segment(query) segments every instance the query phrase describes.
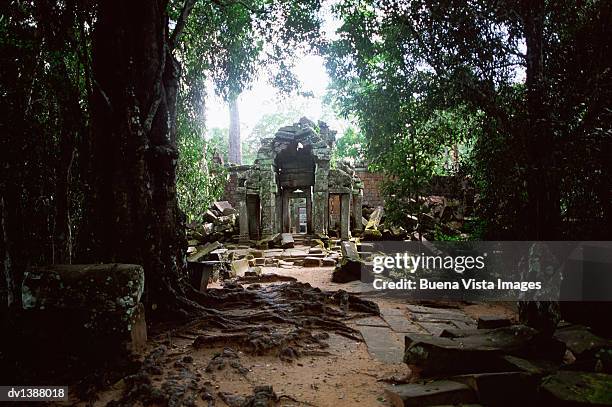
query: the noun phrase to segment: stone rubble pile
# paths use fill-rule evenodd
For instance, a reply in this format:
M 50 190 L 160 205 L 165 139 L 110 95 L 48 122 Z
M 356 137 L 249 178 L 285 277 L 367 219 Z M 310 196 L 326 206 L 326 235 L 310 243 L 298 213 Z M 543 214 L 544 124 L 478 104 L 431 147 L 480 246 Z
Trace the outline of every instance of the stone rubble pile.
M 424 198 L 422 204 L 418 205 L 413 201 L 407 204 L 410 214 L 406 215 L 401 225 L 390 224 L 387 220 L 382 205 L 375 208 L 364 206 L 362 211 L 363 215 L 362 222 L 364 229 L 362 236 L 362 240 L 418 240 L 422 238 L 426 240 L 438 240 L 436 235 L 441 234 L 452 237 L 467 239 L 468 235 L 462 231 L 465 222 L 472 219 L 466 215 L 466 206 L 458 199 L 454 199 L 432 195 Z
M 612 405 L 612 340 L 597 337 L 585 326 L 565 324 L 558 329 L 552 337 L 543 335 L 532 328 L 522 325 L 508 325 L 509 321 L 502 318 L 484 318 L 477 326 L 500 326 L 496 328 L 485 328 L 445 329 L 437 336 L 413 333 L 405 334 L 404 360 L 419 377 L 408 384 L 395 385 L 386 390 L 387 397 L 394 406 L 472 405 L 495 406 L 538 405 L 596 406 Z
M 202 214 L 202 222 L 193 222 L 187 225 L 187 233 L 188 243 L 190 247 L 195 247 L 203 243 L 218 241 L 226 241 L 233 240 L 238 231 L 237 214 L 236 210 L 228 201 L 216 201 Z

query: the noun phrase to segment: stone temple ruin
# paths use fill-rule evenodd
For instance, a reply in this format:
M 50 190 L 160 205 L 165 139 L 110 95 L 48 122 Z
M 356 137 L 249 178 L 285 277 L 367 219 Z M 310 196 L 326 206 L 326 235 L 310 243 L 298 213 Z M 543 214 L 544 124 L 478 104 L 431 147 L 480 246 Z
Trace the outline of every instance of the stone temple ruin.
M 332 225 L 330 219 L 330 199 L 339 199 L 340 203 L 339 220 L 340 238 L 347 241 L 352 233 L 357 235 L 362 229 L 362 210 L 363 184 L 349 164 L 341 162 L 331 169 L 330 160 L 336 132 L 329 129 L 324 122 L 315 123 L 303 117 L 299 122 L 291 126 L 281 127 L 272 138 L 263 139 L 254 165 L 236 167 L 237 184 L 234 198 L 239 212 L 239 241 L 264 239 L 279 233 L 304 233 L 326 236 Z

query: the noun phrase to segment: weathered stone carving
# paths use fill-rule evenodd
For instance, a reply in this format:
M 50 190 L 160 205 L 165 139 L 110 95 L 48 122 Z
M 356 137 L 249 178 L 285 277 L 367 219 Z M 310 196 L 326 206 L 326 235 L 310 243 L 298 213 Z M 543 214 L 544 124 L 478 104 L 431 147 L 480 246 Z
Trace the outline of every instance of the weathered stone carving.
M 235 167 L 231 170 L 237 173 L 236 205 L 240 215 L 240 240 L 267 238 L 277 233 L 287 233 L 300 230 L 298 211 L 302 208 L 306 213 L 306 233 L 324 236 L 328 235 L 329 221 L 329 202 L 330 194 L 340 194 L 341 210 L 341 239 L 350 238 L 351 213 L 355 232 L 361 231 L 361 207 L 363 185 L 348 162 L 338 162 L 335 169 L 330 166 L 331 155 L 336 132 L 331 130 L 324 122 L 315 123 L 306 118 L 301 118 L 298 123 L 280 128 L 273 137 L 263 139 L 254 165 Z

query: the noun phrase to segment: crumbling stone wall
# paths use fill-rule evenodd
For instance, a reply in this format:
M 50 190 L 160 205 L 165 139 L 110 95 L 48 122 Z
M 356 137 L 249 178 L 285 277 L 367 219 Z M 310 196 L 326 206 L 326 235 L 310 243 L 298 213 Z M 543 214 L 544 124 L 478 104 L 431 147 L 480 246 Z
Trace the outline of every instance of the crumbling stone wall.
M 381 185 L 384 179 L 383 174 L 378 172 L 372 172 L 365 168 L 356 168 L 355 170 L 356 174 L 361 180 L 363 184 L 363 205 L 373 207 L 380 206 L 384 206 L 384 200 L 381 191 Z
M 349 239 L 351 223 L 356 233 L 361 229 L 363 185 L 350 164 L 343 162 L 338 162 L 333 169 L 330 162 L 336 132 L 331 130 L 324 122 L 315 123 L 303 117 L 298 123 L 282 127 L 271 137 L 262 139 L 254 165 L 231 167 L 230 174 L 223 198 L 238 209 L 240 222 L 240 240 L 267 238 L 277 233 L 289 232 L 295 229 L 297 206 L 293 206 L 289 203 L 296 198 L 305 200 L 308 233 L 326 236 L 330 225 L 328 196 L 337 194 L 340 198 L 341 238 Z

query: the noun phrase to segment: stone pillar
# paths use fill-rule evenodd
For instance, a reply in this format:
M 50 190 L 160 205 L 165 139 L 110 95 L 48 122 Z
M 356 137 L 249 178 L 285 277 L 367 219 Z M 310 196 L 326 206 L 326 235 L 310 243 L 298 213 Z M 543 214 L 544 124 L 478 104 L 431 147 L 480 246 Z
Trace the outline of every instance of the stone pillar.
M 313 202 L 313 225 L 314 233 L 325 236 L 328 231 L 328 199 L 329 195 L 328 188 L 329 162 L 326 160 L 317 161 L 315 172 L 315 180 Z
M 352 198 L 352 211 L 354 227 L 354 231 L 359 232 L 363 231 L 362 219 L 363 215 L 362 214 L 363 190 L 359 189 L 356 193 L 353 193 Z
M 281 233 L 282 231 L 282 222 L 283 204 L 282 193 L 280 192 L 275 196 L 276 204 L 276 212 L 274 220 L 274 233 Z
M 344 193 L 340 195 L 340 238 L 343 240 L 348 240 L 350 236 L 349 230 L 350 220 L 350 193 Z
M 299 202 L 298 200 L 294 200 L 289 206 L 290 210 L 290 233 L 299 233 Z
M 245 242 L 250 239 L 249 230 L 249 222 L 248 209 L 246 200 L 242 199 L 238 202 L 239 220 L 239 242 Z
M 259 240 L 261 228 L 260 227 L 260 205 L 258 196 L 251 195 L 247 195 L 247 203 L 248 223 L 248 227 L 250 239 Z
M 262 234 L 262 238 L 266 238 L 271 236 L 276 233 L 277 203 L 276 194 L 277 196 L 277 189 L 274 168 L 272 164 L 273 160 L 267 160 L 260 163 L 261 172 L 260 173 L 260 194 L 261 212 Z
M 312 217 L 312 192 L 310 186 L 306 191 L 306 224 L 307 222 L 306 229 L 306 233 L 308 234 L 312 234 L 313 232 Z
M 283 188 L 282 191 L 282 233 L 290 233 L 290 211 L 289 204 L 290 198 L 289 200 L 290 190 Z

